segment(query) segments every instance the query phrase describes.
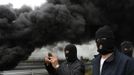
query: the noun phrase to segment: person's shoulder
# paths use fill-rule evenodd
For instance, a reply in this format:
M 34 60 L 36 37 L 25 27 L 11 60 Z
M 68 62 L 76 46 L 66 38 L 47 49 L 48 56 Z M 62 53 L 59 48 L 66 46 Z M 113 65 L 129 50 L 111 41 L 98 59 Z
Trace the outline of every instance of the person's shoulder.
M 98 55 L 94 55 L 94 58 L 96 58 L 100 56 L 100 54 L 96 54 Z
M 93 56 L 95 57 L 91 60 L 94 61 L 99 60 L 101 58 L 100 54 L 98 54 Z
M 73 64 L 80 64 L 84 63 L 80 60 L 79 59 L 75 60 Z
M 119 56 L 123 58 L 124 59 L 131 59 L 131 58 L 123 53 L 122 53 L 118 51 L 117 54 L 117 56 Z
M 74 61 L 73 64 L 74 65 L 76 66 L 74 67 L 83 66 L 84 64 L 84 62 L 78 59 Z
M 116 58 L 121 60 L 122 61 L 131 61 L 133 59 L 128 56 L 118 51 L 116 54 Z
M 67 63 L 67 61 L 65 61 L 61 63 L 60 66 L 65 66 Z
M 83 67 L 84 69 L 85 65 L 84 62 L 80 61 L 82 60 L 77 59 L 73 64 L 74 66 L 72 67 L 77 68 L 79 68 L 77 67 L 82 68 Z
M 78 59 L 77 62 L 79 64 L 84 65 L 84 62 Z

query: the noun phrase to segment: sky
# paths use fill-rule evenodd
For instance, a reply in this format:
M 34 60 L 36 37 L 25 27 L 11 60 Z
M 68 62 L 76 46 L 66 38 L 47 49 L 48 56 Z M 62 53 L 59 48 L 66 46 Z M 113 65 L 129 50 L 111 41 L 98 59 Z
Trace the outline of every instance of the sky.
M 13 8 L 19 8 L 24 5 L 27 5 L 32 7 L 33 8 L 37 6 L 39 6 L 47 1 L 45 0 L 0 0 L 0 5 L 2 5 L 9 4 L 9 3 L 13 4 Z

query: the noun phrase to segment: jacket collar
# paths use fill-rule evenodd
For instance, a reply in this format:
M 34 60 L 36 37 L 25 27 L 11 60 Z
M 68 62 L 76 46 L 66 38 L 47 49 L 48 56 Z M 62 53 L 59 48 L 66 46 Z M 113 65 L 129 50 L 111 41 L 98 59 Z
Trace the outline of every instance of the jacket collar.
M 114 60 L 115 54 L 114 52 L 110 57 L 107 58 L 105 62 L 112 62 Z
M 104 61 L 106 62 L 110 62 L 114 61 L 115 57 L 114 59 L 115 55 L 115 52 L 113 52 L 113 54 Z M 99 61 L 96 62 L 100 62 L 101 57 L 100 53 L 99 55 L 96 55 L 96 59 Z

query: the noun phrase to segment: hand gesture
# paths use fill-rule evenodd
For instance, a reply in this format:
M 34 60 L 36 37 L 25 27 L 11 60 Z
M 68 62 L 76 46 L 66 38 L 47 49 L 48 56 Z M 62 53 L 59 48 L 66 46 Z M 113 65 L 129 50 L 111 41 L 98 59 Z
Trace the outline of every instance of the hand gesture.
M 54 56 L 50 57 L 50 61 L 53 67 L 53 68 L 57 69 L 59 66 L 58 60 L 57 56 L 53 55 Z

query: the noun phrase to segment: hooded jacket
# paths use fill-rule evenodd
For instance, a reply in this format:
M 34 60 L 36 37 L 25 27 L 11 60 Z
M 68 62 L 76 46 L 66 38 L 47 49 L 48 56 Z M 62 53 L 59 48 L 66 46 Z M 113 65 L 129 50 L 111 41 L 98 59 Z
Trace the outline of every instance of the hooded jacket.
M 65 49 L 65 53 L 66 61 L 61 64 L 58 69 L 55 70 L 52 66 L 50 63 L 50 65 L 46 65 L 46 68 L 49 74 L 50 75 L 84 75 L 85 73 L 85 67 L 84 63 L 77 58 L 77 49 L 75 45 L 71 44 L 70 44 L 66 46 Z
M 46 64 L 46 66 L 47 72 L 48 70 L 49 75 L 84 75 L 85 73 L 85 66 L 81 61 L 77 59 L 78 60 L 73 61 L 75 62 L 69 63 L 66 61 L 61 64 L 57 70 L 56 70 L 50 65 L 47 66 Z

